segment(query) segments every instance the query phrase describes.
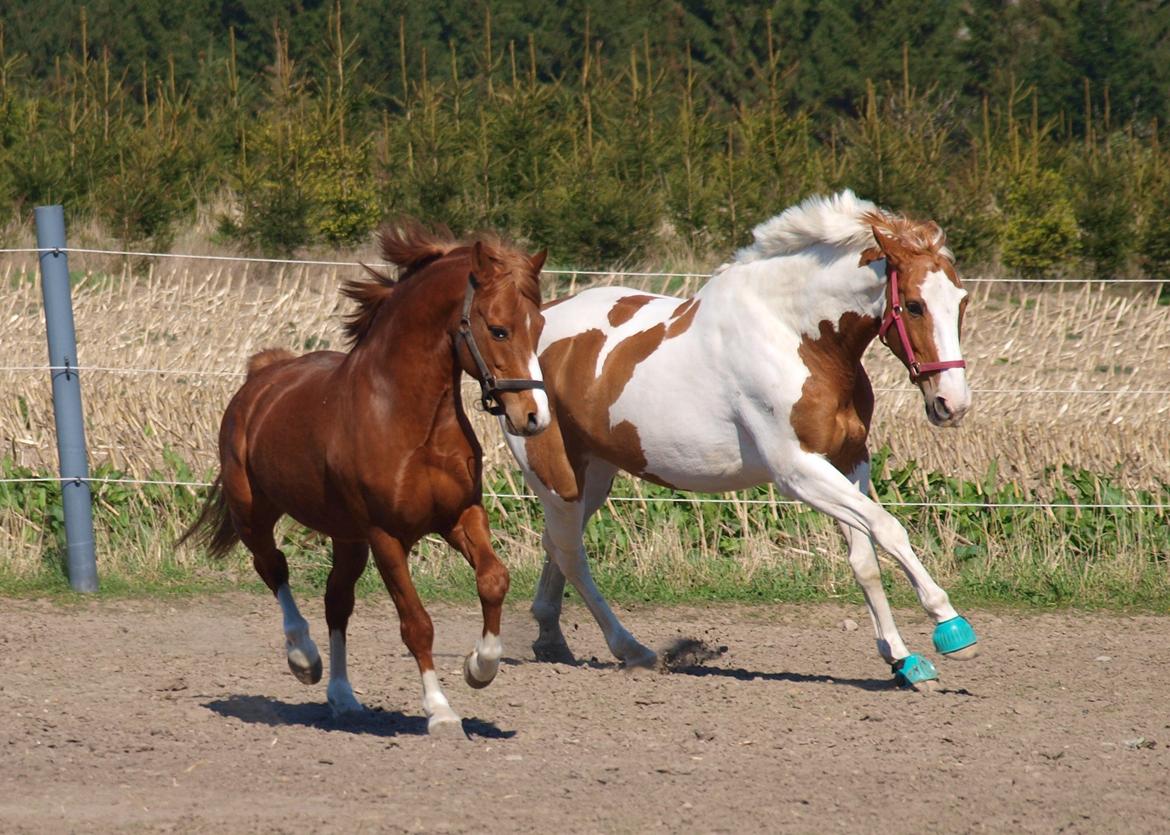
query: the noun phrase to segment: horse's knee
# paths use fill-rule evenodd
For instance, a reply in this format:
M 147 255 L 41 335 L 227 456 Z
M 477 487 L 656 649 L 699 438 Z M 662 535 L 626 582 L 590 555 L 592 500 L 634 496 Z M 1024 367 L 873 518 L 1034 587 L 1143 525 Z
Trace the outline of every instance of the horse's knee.
M 502 603 L 510 586 L 510 575 L 505 565 L 497 559 L 482 567 L 477 573 L 477 589 L 482 602 L 498 605 Z
M 904 527 L 890 514 L 884 512 L 873 522 L 871 534 L 874 540 L 889 552 L 896 554 L 910 548 L 909 537 Z
M 849 563 L 857 582 L 861 585 L 867 587 L 880 582 L 881 578 L 880 566 L 875 555 L 869 553 L 855 554 L 850 552 Z
M 542 534 L 542 545 L 547 555 L 560 565 L 565 555 L 575 555 L 580 539 L 569 532 L 555 531 L 549 525 Z
M 403 617 L 400 624 L 400 632 L 403 642 L 414 655 L 421 650 L 428 649 L 433 645 L 434 635 L 433 624 L 428 614 L 420 609 L 419 617 Z
M 949 609 L 950 605 L 949 596 L 946 591 L 936 585 L 932 588 L 922 589 L 920 591 L 922 605 L 929 612 L 937 612 Z

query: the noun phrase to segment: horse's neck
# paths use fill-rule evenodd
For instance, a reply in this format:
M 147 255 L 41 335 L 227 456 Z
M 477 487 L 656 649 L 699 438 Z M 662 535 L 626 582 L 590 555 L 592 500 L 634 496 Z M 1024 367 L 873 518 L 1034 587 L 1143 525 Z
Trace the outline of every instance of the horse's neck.
M 415 413 L 423 420 L 430 420 L 430 416 L 457 416 L 462 414 L 459 386 L 461 370 L 458 366 L 450 334 L 463 297 L 461 293 L 456 297 L 450 282 L 440 278 L 425 285 L 403 286 L 394 292 L 404 294 L 390 306 L 380 312 L 366 339 L 354 348 L 347 360 L 350 372 L 369 379 L 374 396 L 386 398 L 395 405 L 396 417 L 406 412 Z
M 769 317 L 799 334 L 817 338 L 825 321 L 835 326 L 846 318 L 880 319 L 884 310 L 884 272 L 872 267 L 857 267 L 859 255 L 855 253 L 842 253 L 832 259 L 819 253 L 786 255 L 731 266 L 714 277 L 703 290 L 702 294 L 732 305 L 762 306 Z

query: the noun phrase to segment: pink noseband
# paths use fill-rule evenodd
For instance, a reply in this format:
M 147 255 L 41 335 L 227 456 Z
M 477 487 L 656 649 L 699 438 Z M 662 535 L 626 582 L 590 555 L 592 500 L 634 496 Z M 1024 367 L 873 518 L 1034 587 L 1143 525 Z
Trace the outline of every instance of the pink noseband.
M 883 343 L 889 345 L 886 336 L 891 324 L 895 325 L 903 348 L 911 380 L 916 381 L 924 374 L 951 368 L 965 368 L 966 364 L 962 359 L 957 360 L 922 363 L 917 362 L 903 322 L 898 285 L 898 275 L 896 270 L 890 269 L 889 273 L 890 293 L 890 301 L 879 329 L 878 336 Z

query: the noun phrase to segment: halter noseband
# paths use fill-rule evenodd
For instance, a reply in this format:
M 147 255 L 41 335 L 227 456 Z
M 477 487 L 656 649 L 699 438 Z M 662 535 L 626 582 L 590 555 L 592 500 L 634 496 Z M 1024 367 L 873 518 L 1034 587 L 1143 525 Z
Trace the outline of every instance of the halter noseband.
M 458 338 L 465 343 L 478 370 L 481 392 L 479 407 L 484 411 L 497 416 L 505 414 L 505 409 L 497 397 L 501 392 L 534 389 L 545 390 L 544 381 L 528 379 L 497 379 L 489 370 L 476 343 L 471 329 L 470 312 L 475 289 L 474 277 L 469 276 L 468 284 L 463 303 L 458 333 Z
M 892 323 L 896 327 L 906 359 L 911 381 L 915 382 L 924 374 L 951 368 L 965 368 L 966 364 L 963 359 L 922 363 L 917 362 L 913 349 L 905 329 L 899 295 L 897 270 L 891 268 L 889 272 L 890 300 L 878 332 L 879 339 L 888 346 L 886 335 Z

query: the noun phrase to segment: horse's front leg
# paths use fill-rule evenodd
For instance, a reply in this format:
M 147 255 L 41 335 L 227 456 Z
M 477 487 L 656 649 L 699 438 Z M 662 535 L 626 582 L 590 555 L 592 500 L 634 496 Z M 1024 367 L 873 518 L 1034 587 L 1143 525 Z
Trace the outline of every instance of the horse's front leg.
M 347 626 L 354 607 L 354 588 L 368 561 L 369 548 L 365 542 L 347 542 L 334 539 L 333 544 L 333 564 L 328 579 L 325 594 L 325 612 L 329 633 L 330 665 L 330 678 L 327 690 L 327 698 L 335 718 L 362 713 L 364 708 L 356 698 L 348 678 L 346 654 Z
M 475 571 L 477 589 L 483 613 L 483 630 L 473 650 L 466 656 L 464 664 L 464 677 L 468 685 L 474 688 L 482 688 L 491 683 L 497 674 L 502 653 L 501 630 L 501 610 L 509 585 L 508 570 L 498 558 L 492 546 L 486 513 L 479 503 L 467 508 L 445 538 L 451 546 L 460 551 Z
M 461 719 L 451 708 L 439 682 L 433 660 L 433 623 L 422 605 L 410 576 L 407 560 L 408 551 L 414 542 L 405 543 L 376 527 L 369 532 L 369 540 L 377 567 L 396 607 L 403 641 L 416 660 L 422 680 L 423 694 L 422 705 L 428 719 L 428 733 L 451 732 L 462 734 Z
M 820 455 L 801 452 L 788 460 L 787 467 L 777 471 L 777 484 L 784 491 L 833 517 L 843 525 L 850 550 L 850 563 L 867 599 L 874 622 L 880 652 L 892 666 L 900 683 L 914 684 L 936 678 L 937 674 L 928 660 L 908 652 L 898 633 L 887 601 L 880 585 L 880 575 L 872 543 L 876 543 L 892 555 L 906 574 L 923 607 L 935 622 L 934 641 L 936 649 L 951 658 L 968 659 L 977 655 L 976 636 L 969 624 L 954 609 L 946 592 L 933 580 L 912 549 L 906 531 L 894 517 L 861 491 Z M 857 485 L 868 481 L 868 466 L 863 473 L 854 474 Z
M 906 684 L 913 686 L 936 679 L 938 675 L 930 662 L 919 656 L 912 656 L 898 631 L 888 599 L 882 586 L 880 566 L 872 540 L 868 535 L 844 522 L 838 522 L 847 546 L 849 564 L 864 595 L 874 631 L 878 652 Z M 868 494 L 870 464 L 866 459 L 847 476 L 863 496 Z

